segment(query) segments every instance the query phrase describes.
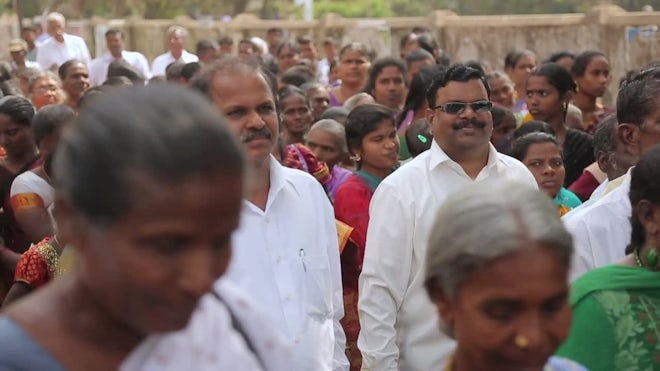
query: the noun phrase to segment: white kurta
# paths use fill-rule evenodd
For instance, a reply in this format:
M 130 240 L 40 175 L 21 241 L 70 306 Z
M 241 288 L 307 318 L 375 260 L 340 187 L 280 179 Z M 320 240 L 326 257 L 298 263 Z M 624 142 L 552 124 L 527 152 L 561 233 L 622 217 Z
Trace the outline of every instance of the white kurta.
M 293 349 L 293 371 L 348 370 L 348 361 L 345 354 L 345 336 L 339 321 L 343 316 L 342 284 L 336 228 L 333 211 L 329 200 L 318 181 L 305 172 L 283 167 L 271 156 L 270 178 L 271 182 L 266 209 L 262 210 L 248 201 L 244 201 L 240 227 L 234 235 L 232 261 L 225 277 L 237 285 L 267 311 L 278 329 L 291 341 Z
M 60 43 L 54 38 L 49 38 L 37 47 L 37 61 L 43 70 L 50 69 L 52 65 L 60 66 L 67 61 L 74 59 L 82 61 L 85 65 L 89 65 L 91 58 L 86 43 L 81 37 L 68 34 L 63 34 L 64 42 Z
M 290 349 L 284 339 L 274 329 L 271 323 L 267 321 L 263 311 L 233 285 L 222 278 L 214 286 L 214 290 L 220 294 L 222 301 L 210 294 L 205 295 L 201 300 L 186 329 L 176 332 L 150 336 L 137 347 L 121 365 L 120 371 L 175 371 L 184 370 L 207 371 L 225 370 L 244 371 L 291 371 Z M 237 330 L 228 308 L 243 329 L 244 334 Z M 248 348 L 245 337 L 248 337 L 253 349 Z
M 152 64 L 151 70 L 151 74 L 153 77 L 158 76 L 165 76 L 166 67 L 170 64 L 176 61 L 180 61 L 185 64 L 193 62 L 197 62 L 199 60 L 197 56 L 185 50 L 183 50 L 181 57 L 178 59 L 174 58 L 172 54 L 169 51 L 155 58 Z
M 107 77 L 108 67 L 114 58 L 110 53 L 106 53 L 92 61 L 89 68 L 90 78 L 90 86 L 95 86 L 103 84 Z M 148 62 L 145 56 L 139 52 L 127 51 L 122 51 L 122 55 L 121 58 L 142 74 L 145 80 L 147 80 L 152 76 L 149 68 Z
M 439 319 L 436 308 L 429 299 L 423 285 L 425 262 L 428 240 L 438 210 L 449 197 L 466 185 L 477 182 L 492 182 L 505 179 L 519 181 L 537 189 L 537 184 L 533 176 L 521 162 L 497 152 L 491 144 L 487 164 L 473 181 L 459 164 L 450 159 L 433 140 L 431 148 L 384 179 L 374 194 L 370 206 L 370 217 L 364 261 L 359 283 L 359 313 L 361 329 L 358 344 L 363 356 L 363 370 L 387 370 L 418 371 L 441 370 L 454 347 L 454 341 L 439 331 Z
M 632 210 L 629 197 L 632 167 L 626 174 L 619 178 L 609 182 L 609 187 L 621 183 L 617 187 L 587 206 L 568 213 L 562 219 L 563 223 L 574 239 L 574 252 L 570 275 L 570 280 L 574 281 L 589 270 L 607 265 L 616 263 L 625 257 L 625 250 L 630 241 L 632 228 L 630 222 Z

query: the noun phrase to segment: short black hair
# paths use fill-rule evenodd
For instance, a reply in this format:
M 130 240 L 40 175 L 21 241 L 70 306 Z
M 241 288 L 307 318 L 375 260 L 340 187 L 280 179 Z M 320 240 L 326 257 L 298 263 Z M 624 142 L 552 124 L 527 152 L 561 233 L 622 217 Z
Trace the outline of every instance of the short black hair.
M 120 29 L 114 28 L 109 28 L 105 33 L 105 38 L 107 38 L 112 35 L 117 34 L 119 34 L 123 40 L 124 38 L 124 33 Z
M 455 64 L 446 69 L 439 70 L 435 76 L 427 92 L 427 101 L 430 107 L 435 107 L 436 103 L 437 93 L 439 89 L 445 87 L 450 81 L 466 82 L 470 80 L 477 79 L 484 85 L 488 98 L 490 98 L 490 87 L 487 81 L 484 73 L 480 70 L 472 68 L 464 64 Z
M 375 130 L 382 121 L 389 120 L 394 128 L 394 111 L 380 104 L 364 104 L 353 109 L 349 114 L 345 126 L 346 136 L 346 140 L 349 152 L 353 154 L 355 149 L 361 148 L 364 137 Z
M 660 205 L 660 144 L 653 147 L 643 155 L 635 167 L 632 169 L 630 186 L 629 197 L 633 210 L 631 220 L 632 227 L 631 236 L 631 241 L 626 250 L 627 254 L 631 253 L 636 249 L 642 248 L 646 242 L 645 230 L 638 218 L 635 211 L 640 200 L 647 200 L 654 206 Z
M 292 85 L 287 85 L 278 90 L 277 100 L 278 104 L 278 111 L 282 112 L 283 108 L 281 105 L 284 100 L 288 97 L 294 95 L 300 95 L 307 105 L 308 105 L 307 97 L 303 91 L 299 87 Z
M 56 151 L 54 166 L 55 189 L 59 196 L 69 200 L 73 207 L 95 225 L 111 225 L 129 212 L 137 197 L 131 190 L 129 173 L 136 172 L 169 184 L 176 184 L 192 177 L 203 177 L 221 173 L 242 176 L 244 160 L 238 145 L 227 127 L 225 120 L 215 108 L 197 94 L 173 84 L 154 87 L 117 89 L 95 100 L 82 112 L 77 124 L 63 135 Z
M 618 124 L 616 113 L 612 113 L 603 119 L 596 127 L 593 139 L 594 157 L 598 159 L 598 154 L 601 152 L 609 153 L 615 151 L 616 147 L 616 131 Z
M 181 77 L 187 80 L 188 80 L 192 79 L 197 72 L 201 70 L 202 66 L 201 63 L 197 62 L 191 62 L 184 65 L 181 70 Z
M 660 66 L 653 66 L 638 73 L 634 73 L 623 82 L 617 97 L 617 117 L 620 124 L 632 124 L 641 126 L 646 118 L 657 109 L 660 95 Z
M 556 135 L 554 129 L 546 122 L 538 120 L 532 120 L 519 127 L 514 131 L 514 139 L 519 138 L 527 134 L 537 132 L 547 133 L 552 135 Z
M 296 65 L 289 68 L 283 72 L 280 78 L 281 83 L 285 85 L 293 85 L 299 87 L 305 84 L 315 82 L 315 77 L 314 73 L 311 68 L 303 65 Z
M 406 68 L 404 64 L 400 59 L 393 57 L 384 57 L 376 60 L 370 68 L 369 73 L 365 87 L 363 88 L 363 92 L 370 94 L 372 94 L 375 87 L 376 81 L 378 77 L 386 67 L 396 67 L 401 73 L 404 83 L 406 80 Z
M 549 62 L 555 63 L 564 58 L 570 58 L 575 61 L 575 56 L 573 53 L 566 51 L 559 51 L 551 54 L 548 58 L 544 63 L 551 63 Z
M 520 161 L 523 161 L 527 154 L 530 146 L 534 144 L 545 143 L 551 143 L 555 144 L 558 148 L 561 155 L 562 150 L 555 136 L 551 134 L 543 132 L 531 132 L 520 137 L 514 140 L 510 153 L 510 156 L 515 158 Z
M 182 77 L 182 72 L 183 68 L 186 64 L 180 61 L 174 61 L 166 66 L 165 72 L 166 80 L 170 81 L 178 79 Z
M 413 158 L 430 148 L 433 140 L 433 137 L 430 131 L 430 127 L 428 121 L 424 118 L 413 121 L 406 129 L 405 136 L 406 144 L 410 153 Z
M 117 76 L 122 76 L 127 78 L 135 85 L 144 85 L 145 78 L 142 73 L 123 59 L 114 60 L 109 64 L 107 72 L 107 80 Z
M 505 107 L 499 106 L 493 106 L 491 110 L 492 119 L 493 123 L 493 127 L 496 128 L 500 126 L 504 121 L 507 117 L 511 117 L 515 118 L 513 111 Z
M 69 70 L 72 67 L 79 64 L 86 66 L 86 64 L 81 61 L 77 59 L 72 59 L 63 63 L 58 69 L 58 74 L 61 80 L 63 81 L 65 80 Z
M 196 54 L 198 55 L 207 51 L 208 50 L 215 50 L 217 47 L 213 40 L 203 39 L 197 42 L 196 47 Z
M 51 104 L 43 107 L 34 115 L 32 122 L 33 134 L 35 142 L 38 145 L 40 141 L 52 134 L 59 132 L 64 125 L 74 120 L 76 116 L 76 112 L 68 106 L 63 104 Z
M 405 57 L 405 62 L 407 66 L 415 62 L 423 61 L 428 60 L 432 60 L 435 65 L 435 58 L 432 54 L 427 51 L 423 49 L 417 49 L 412 51 Z

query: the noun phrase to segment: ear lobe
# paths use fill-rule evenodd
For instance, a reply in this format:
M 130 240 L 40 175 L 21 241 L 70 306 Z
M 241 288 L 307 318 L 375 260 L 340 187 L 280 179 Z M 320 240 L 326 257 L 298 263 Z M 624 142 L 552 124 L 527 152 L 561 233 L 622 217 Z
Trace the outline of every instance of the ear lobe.
M 639 128 L 635 125 L 631 124 L 627 124 L 619 124 L 617 128 L 617 135 L 620 142 L 627 146 L 638 146 L 639 137 Z
M 431 109 L 432 108 L 427 108 L 426 111 L 426 115 L 425 115 L 429 126 L 432 127 L 432 121 L 435 115 L 435 110 Z
M 453 325 L 455 317 L 455 312 L 453 303 L 449 300 L 442 290 L 442 289 L 436 287 L 433 291 L 432 300 L 438 311 L 439 316 L 443 324 L 449 329 L 453 328 Z

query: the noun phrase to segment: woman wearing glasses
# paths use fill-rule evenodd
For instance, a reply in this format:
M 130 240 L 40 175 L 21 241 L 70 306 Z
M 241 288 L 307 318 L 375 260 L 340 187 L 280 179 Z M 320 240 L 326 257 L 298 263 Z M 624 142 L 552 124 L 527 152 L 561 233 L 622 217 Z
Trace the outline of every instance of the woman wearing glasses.
M 540 192 L 513 182 L 471 185 L 456 193 L 442 207 L 434 220 L 426 254 L 424 286 L 442 321 L 441 330 L 456 340 L 456 348 L 443 369 L 447 371 L 477 370 L 506 371 L 576 371 L 585 369 L 569 360 L 551 357 L 568 335 L 571 321 L 571 310 L 568 304 L 568 272 L 573 249 L 571 236 L 564 228 L 551 201 Z
M 64 103 L 65 98 L 65 94 L 62 88 L 62 83 L 59 77 L 51 71 L 42 71 L 30 78 L 28 84 L 29 98 L 37 110 L 46 105 L 51 104 L 59 104 Z
M 593 146 L 593 140 L 591 136 L 581 131 L 569 128 L 565 122 L 568 106 L 576 90 L 576 85 L 570 73 L 561 65 L 554 63 L 548 63 L 540 66 L 533 71 L 527 80 L 526 88 L 527 106 L 533 119 L 547 122 L 553 129 L 559 143 L 563 150 L 565 161 L 566 174 L 564 186 L 569 187 L 582 173 L 584 169 L 595 161 Z

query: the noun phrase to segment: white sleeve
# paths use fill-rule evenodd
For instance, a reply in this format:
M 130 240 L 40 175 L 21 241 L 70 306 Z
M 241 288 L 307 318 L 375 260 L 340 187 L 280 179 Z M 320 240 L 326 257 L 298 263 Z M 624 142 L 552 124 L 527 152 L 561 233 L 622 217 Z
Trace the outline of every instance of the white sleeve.
M 325 240 L 327 241 L 326 248 L 329 261 L 332 288 L 333 318 L 333 325 L 335 341 L 332 369 L 336 371 L 348 371 L 350 366 L 345 352 L 346 344 L 346 339 L 344 331 L 340 321 L 344 316 L 343 290 L 342 281 L 338 241 L 337 236 L 337 228 L 335 222 L 333 208 L 319 184 L 319 194 L 317 197 L 321 197 L 322 222 L 322 226 L 327 237 Z
M 358 346 L 363 356 L 363 370 L 398 370 L 399 349 L 397 343 L 397 335 L 396 326 L 398 313 L 407 289 L 412 265 L 413 242 L 413 219 L 409 205 L 405 205 L 394 188 L 385 183 L 381 183 L 371 200 L 370 209 L 370 220 L 368 228 L 366 247 L 362 270 L 359 280 L 359 295 L 358 310 L 361 329 L 358 339 Z
M 581 214 L 579 215 L 573 215 L 569 218 L 562 218 L 564 225 L 573 238 L 573 242 L 574 250 L 571 263 L 571 268 L 569 274 L 569 279 L 571 283 L 587 272 L 597 267 L 594 258 L 590 239 L 587 226 L 583 218 L 585 214 Z
M 21 174 L 12 181 L 10 192 L 10 197 L 21 194 L 31 193 L 38 194 L 41 198 L 42 196 L 37 188 L 33 186 L 33 182 L 31 181 Z
M 40 66 L 43 71 L 48 70 L 50 67 L 47 56 L 47 51 L 44 47 L 44 46 L 43 42 L 40 46 L 37 46 L 37 54 L 36 61 Z
M 140 72 L 143 76 L 145 80 L 149 80 L 152 76 L 147 59 L 146 58 L 143 54 L 139 53 L 137 53 L 136 60 L 136 66 L 135 66 Z
M 79 41 L 80 46 L 81 60 L 85 65 L 89 66 L 91 61 L 91 57 L 86 43 L 83 38 L 80 38 Z

